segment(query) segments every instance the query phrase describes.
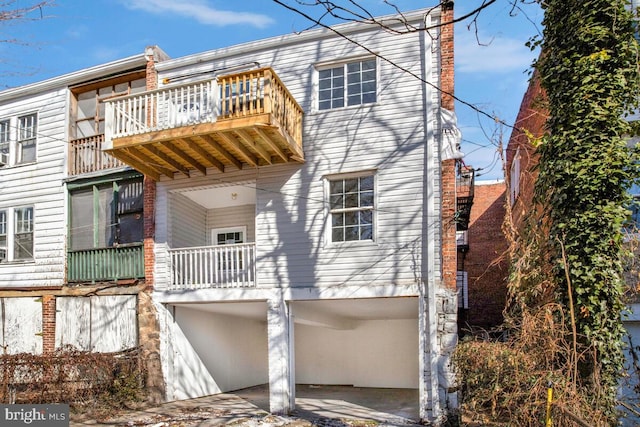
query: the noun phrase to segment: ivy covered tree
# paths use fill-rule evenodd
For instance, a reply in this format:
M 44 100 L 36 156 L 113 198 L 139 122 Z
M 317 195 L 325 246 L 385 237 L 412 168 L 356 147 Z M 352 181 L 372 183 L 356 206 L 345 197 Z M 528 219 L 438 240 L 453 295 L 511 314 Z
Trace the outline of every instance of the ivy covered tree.
M 544 213 L 554 276 L 556 299 L 566 307 L 567 324 L 573 324 L 577 358 L 575 382 L 579 383 L 585 393 L 601 393 L 596 401 L 613 420 L 616 388 L 619 376 L 623 371 L 623 328 L 622 321 L 624 280 L 622 275 L 623 243 L 623 226 L 629 214 L 627 189 L 639 174 L 634 153 L 626 144 L 632 128 L 624 116 L 635 107 L 640 91 L 638 76 L 638 45 L 634 35 L 634 19 L 629 0 L 546 0 L 540 3 L 544 10 L 542 54 L 536 66 L 548 100 L 547 134 L 539 148 L 540 157 L 535 196 Z

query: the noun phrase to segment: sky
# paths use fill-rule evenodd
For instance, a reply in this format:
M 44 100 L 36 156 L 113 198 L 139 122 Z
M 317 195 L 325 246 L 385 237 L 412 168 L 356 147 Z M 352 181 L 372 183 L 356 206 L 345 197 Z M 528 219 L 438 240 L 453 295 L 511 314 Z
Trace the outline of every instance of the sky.
M 173 58 L 260 39 L 305 30 L 313 25 L 308 19 L 271 0 L 247 0 L 231 2 L 227 0 L 55 0 L 54 5 L 30 13 L 27 20 L 0 22 L 0 90 L 36 82 L 103 63 L 142 53 L 147 45 L 157 45 Z M 475 23 L 468 19 L 455 25 L 455 94 L 461 101 L 456 106 L 459 127 L 463 135 L 462 148 L 465 163 L 476 169 L 477 180 L 495 181 L 504 177 L 496 142 L 500 140 L 506 145 L 528 82 L 531 65 L 537 54 L 524 45 L 528 39 L 542 31 L 540 24 L 542 13 L 537 5 L 518 2 L 521 10 L 513 10 L 512 0 L 497 0 L 480 13 Z M 438 0 L 357 0 L 358 4 L 375 16 L 395 13 L 394 6 L 403 11 L 432 7 Z M 464 16 L 482 4 L 484 0 L 456 0 L 454 12 L 456 17 Z M 303 8 L 294 0 L 279 0 L 317 18 L 322 10 L 317 6 Z M 37 0 L 12 0 L 14 6 L 25 7 L 34 4 Z M 351 0 L 334 0 L 345 6 Z

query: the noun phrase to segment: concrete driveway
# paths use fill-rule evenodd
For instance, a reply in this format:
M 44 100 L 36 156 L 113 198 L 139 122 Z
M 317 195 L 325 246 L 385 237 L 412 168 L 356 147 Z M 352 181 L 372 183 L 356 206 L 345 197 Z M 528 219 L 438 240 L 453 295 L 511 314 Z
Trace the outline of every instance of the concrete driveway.
M 342 427 L 401 426 L 416 425 L 419 417 L 418 406 L 418 390 L 412 389 L 364 388 L 345 386 L 326 386 L 296 385 L 296 410 L 289 416 L 281 417 L 268 414 L 268 389 L 266 385 L 239 390 L 234 392 L 208 396 L 195 399 L 165 403 L 159 406 L 116 414 L 99 420 L 72 414 L 70 426 L 140 426 L 169 427 L 214 426 L 229 425 L 250 427 L 257 426 L 305 426 Z

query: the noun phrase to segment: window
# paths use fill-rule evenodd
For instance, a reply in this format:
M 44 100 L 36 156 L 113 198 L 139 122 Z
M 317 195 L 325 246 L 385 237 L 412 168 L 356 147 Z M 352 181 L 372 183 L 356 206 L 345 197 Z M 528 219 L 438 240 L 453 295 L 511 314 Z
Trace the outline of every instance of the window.
M 224 228 L 212 229 L 211 234 L 214 245 L 230 245 L 244 243 L 246 232 L 246 227 L 243 226 Z M 235 271 L 242 270 L 244 267 L 243 257 L 244 258 L 242 249 L 235 249 L 231 249 L 218 252 L 216 261 L 218 270 L 231 270 Z
M 18 260 L 29 259 L 33 258 L 33 207 L 28 207 L 26 208 L 19 208 L 14 210 L 15 218 L 14 250 L 14 259 Z
M 367 176 L 351 177 L 329 180 L 329 199 L 331 223 L 331 242 L 338 242 L 360 240 L 373 240 L 374 236 L 374 178 L 372 174 Z
M 71 130 L 76 133 L 72 137 L 77 139 L 95 136 L 104 133 L 105 127 L 105 116 L 106 110 L 104 101 L 119 96 L 140 93 L 146 90 L 146 83 L 145 79 L 136 79 L 137 75 L 125 76 L 102 82 L 74 88 L 72 90 L 75 95 L 76 105 L 75 111 L 72 111 L 72 121 L 76 124 Z
M 510 188 L 510 201 L 513 206 L 519 194 L 520 180 L 520 161 L 521 157 L 520 152 L 520 148 L 518 147 L 515 155 L 512 160 L 510 171 L 510 180 L 509 184 Z
M 18 207 L 0 210 L 0 262 L 30 260 L 34 258 L 34 207 Z
M 347 106 L 358 105 L 376 102 L 377 97 L 376 94 L 377 81 L 376 70 L 376 59 L 367 60 L 347 63 L 342 65 L 329 68 L 323 68 L 318 71 L 318 83 L 319 87 L 318 98 L 319 102 L 318 107 L 321 110 L 345 107 L 345 98 Z
M 7 210 L 0 210 L 0 262 L 6 261 L 7 259 Z
M 16 153 L 17 153 L 17 163 L 28 163 L 36 161 L 36 138 L 37 118 L 36 114 L 29 114 L 31 115 L 23 116 L 18 118 L 18 133 Z
M 11 139 L 10 128 L 10 120 L 2 120 L 0 123 L 0 166 L 4 166 L 9 164 L 10 143 Z
M 637 233 L 640 229 L 640 185 L 634 185 L 629 189 L 629 193 L 631 197 L 631 202 L 629 208 L 630 216 L 626 225 L 625 226 L 626 231 L 632 233 Z
M 6 166 L 27 163 L 32 163 L 36 161 L 37 123 L 37 113 L 31 113 L 26 115 L 0 120 L 0 166 Z
M 81 250 L 111 247 L 116 245 L 143 242 L 143 181 L 141 177 L 137 178 L 83 186 L 72 190 L 70 194 L 70 207 L 71 211 L 70 230 L 70 249 L 75 250 Z

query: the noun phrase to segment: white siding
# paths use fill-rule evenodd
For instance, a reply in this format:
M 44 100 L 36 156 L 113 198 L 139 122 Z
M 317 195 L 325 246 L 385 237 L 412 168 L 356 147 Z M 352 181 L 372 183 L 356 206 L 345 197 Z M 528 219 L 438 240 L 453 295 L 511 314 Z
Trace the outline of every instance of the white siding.
M 439 176 L 438 129 L 440 92 L 430 89 L 415 76 L 423 76 L 422 61 L 427 42 L 437 44 L 437 38 L 418 33 L 402 36 L 372 30 L 352 33 L 350 37 L 392 62 L 411 72 L 406 72 L 383 60 L 378 60 L 378 100 L 375 104 L 314 112 L 314 64 L 347 59 L 369 54 L 361 48 L 337 36 L 324 35 L 313 41 L 283 44 L 272 50 L 261 50 L 234 56 L 222 51 L 215 62 L 202 63 L 187 69 L 161 70 L 160 80 L 167 76 L 207 69 L 220 69 L 227 65 L 257 61 L 262 66 L 272 66 L 304 111 L 303 147 L 306 161 L 303 165 L 289 164 L 221 173 L 212 169 L 204 176 L 194 173 L 192 178 L 176 176 L 174 180 L 162 179 L 158 186 L 156 235 L 161 243 L 168 233 L 166 203 L 168 192 L 186 188 L 250 180 L 255 181 L 257 196 L 255 230 L 258 265 L 257 281 L 260 287 L 411 284 L 419 280 L 424 246 L 422 241 L 428 221 L 440 221 L 440 210 L 426 211 L 424 204 L 428 168 L 432 176 Z M 325 198 L 325 179 L 327 175 L 374 169 L 376 178 L 375 241 L 369 242 L 330 243 L 328 235 L 327 205 Z M 431 75 L 433 85 L 438 85 L 439 58 L 434 54 Z M 426 144 L 431 144 L 436 157 L 427 163 Z M 440 205 L 439 182 L 434 182 L 436 208 Z M 438 233 L 435 237 L 435 254 L 439 253 L 441 237 Z M 440 267 L 439 257 L 435 256 L 436 273 Z
M 34 261 L 0 263 L 0 290 L 3 286 L 20 287 L 54 286 L 63 284 L 64 277 L 65 241 L 66 232 L 65 225 L 65 195 L 62 180 L 64 176 L 65 155 L 67 150 L 66 117 L 67 89 L 60 89 L 35 96 L 11 101 L 0 106 L 0 120 L 31 112 L 38 112 L 37 137 L 37 163 L 0 168 L 0 210 L 17 206 L 34 206 Z
M 207 238 L 206 221 L 206 209 L 181 194 L 171 194 L 170 199 L 171 221 L 171 247 L 176 248 L 202 246 L 206 245 Z
M 210 231 L 215 228 L 225 228 L 229 227 L 242 226 L 246 227 L 246 232 L 245 243 L 255 241 L 255 205 L 243 205 L 234 207 L 211 209 L 207 211 L 207 244 L 216 244 L 211 241 L 211 235 Z

